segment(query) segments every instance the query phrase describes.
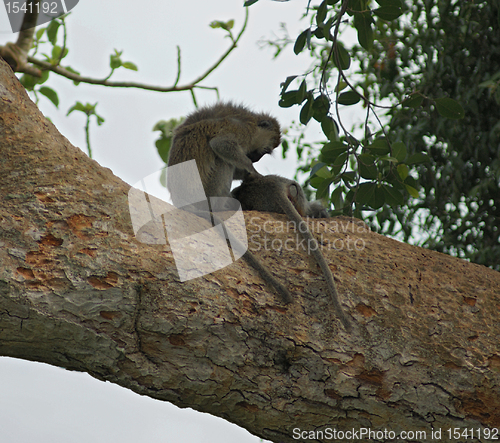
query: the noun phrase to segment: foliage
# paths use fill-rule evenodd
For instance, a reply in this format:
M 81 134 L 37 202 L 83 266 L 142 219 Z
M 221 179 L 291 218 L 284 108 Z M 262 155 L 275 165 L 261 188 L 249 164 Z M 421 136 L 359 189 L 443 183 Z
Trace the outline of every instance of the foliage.
M 48 26 L 39 28 L 34 35 L 32 55 L 34 57 L 40 52 L 45 61 L 53 66 L 59 66 L 62 60 L 67 56 L 69 51 L 66 45 L 67 35 L 66 20 L 67 14 L 51 21 Z M 42 95 L 49 99 L 58 109 L 59 105 L 59 98 L 57 92 L 53 89 L 47 86 L 41 86 L 49 80 L 50 70 L 43 70 L 39 78 L 29 74 L 25 74 L 19 79 L 25 88 L 33 93 L 37 103 L 39 99 L 38 94 Z M 94 115 L 99 126 L 104 122 L 104 118 L 98 115 L 95 111 L 97 104 L 92 105 L 88 103 L 85 105 L 78 101 L 68 110 L 67 115 L 71 114 L 74 111 L 80 111 L 86 115 L 86 120 L 85 129 L 87 149 L 90 158 L 92 155 L 92 151 L 90 141 L 90 117 Z M 136 65 L 131 62 L 122 61 L 121 57 L 122 53 L 116 50 L 110 57 L 110 67 L 111 71 L 104 81 L 108 80 L 116 70 L 121 67 L 131 70 L 138 71 Z M 58 31 L 63 28 L 62 45 L 58 45 Z M 69 66 L 63 68 L 69 72 L 79 75 L 78 72 Z M 79 84 L 79 81 L 74 81 L 75 86 Z
M 167 164 L 168 160 L 169 153 L 173 136 L 174 129 L 184 121 L 184 117 L 180 119 L 171 119 L 167 121 L 163 120 L 157 122 L 153 128 L 153 131 L 160 131 L 160 135 L 155 144 L 159 155 L 163 161 Z
M 159 92 L 176 92 L 189 91 L 196 107 L 197 103 L 195 89 L 205 89 L 214 90 L 218 97 L 218 87 L 203 86 L 203 81 L 214 72 L 236 47 L 246 29 L 248 21 L 248 10 L 246 10 L 244 23 L 237 34 L 233 34 L 234 20 L 224 21 L 215 20 L 210 23 L 210 27 L 214 29 L 222 29 L 231 42 L 230 46 L 215 62 L 193 81 L 183 85 L 179 85 L 182 68 L 180 47 L 177 45 L 177 74 L 172 86 L 161 86 L 131 82 L 115 81 L 110 80 L 115 71 L 120 68 L 137 71 L 137 66 L 133 63 L 122 59 L 122 51 L 115 50 L 110 56 L 110 72 L 106 77 L 98 79 L 81 75 L 78 71 L 70 66 L 62 66 L 61 62 L 67 55 L 69 51 L 66 45 L 67 31 L 65 19 L 69 14 L 53 19 L 46 27 L 38 29 L 34 34 L 34 27 L 22 31 L 24 41 L 29 41 L 28 48 L 34 43 L 29 54 L 22 54 L 21 60 L 16 59 L 16 71 L 24 73 L 20 79 L 25 88 L 33 94 L 37 103 L 40 95 L 45 96 L 58 108 L 59 99 L 56 91 L 45 85 L 51 72 L 71 80 L 77 86 L 81 83 L 100 85 L 108 87 L 133 88 Z M 82 112 L 86 115 L 86 122 L 85 129 L 88 154 L 92 154 L 90 142 L 90 119 L 93 114 L 100 126 L 105 120 L 95 112 L 97 103 L 93 105 L 77 102 L 68 110 L 67 115 L 71 114 L 74 110 Z M 157 143 L 157 147 L 162 158 L 166 158 L 169 146 L 168 141 L 170 137 L 163 133 Z M 63 29 L 62 44 L 59 45 L 61 37 L 58 29 Z M 23 49 L 18 46 L 15 53 L 24 53 Z M 35 57 L 40 51 L 44 60 Z M 161 130 L 162 122 L 159 122 L 159 126 L 154 128 Z M 18 44 L 8 43 L 9 48 Z
M 315 120 L 320 123 L 326 141 L 314 144 L 305 154 L 302 146 L 297 146 L 297 152 L 302 155 L 303 169 L 312 168 L 309 181 L 320 198 L 328 197 L 334 208 L 334 214 L 353 214 L 370 222 L 384 233 L 500 269 L 499 219 L 500 213 L 499 111 L 500 57 L 499 11 L 495 2 L 460 0 L 454 1 L 422 0 L 414 2 L 395 0 L 324 0 L 317 6 L 308 7 L 305 17 L 310 19 L 310 25 L 294 39 L 286 38 L 270 43 L 280 54 L 286 46 L 292 46 L 296 54 L 307 51 L 314 63 L 302 74 L 288 77 L 282 85 L 280 106 L 300 106 L 299 119 L 304 126 Z M 362 118 L 350 130 L 343 121 L 342 111 L 354 105 Z M 358 42 L 349 46 L 347 42 L 354 29 Z
M 88 152 L 89 157 L 92 158 L 92 153 L 90 139 L 90 125 L 91 117 L 95 115 L 98 126 L 100 126 L 105 122 L 104 118 L 96 113 L 96 109 L 97 103 L 93 105 L 89 103 L 83 104 L 80 102 L 75 102 L 77 103 L 68 110 L 67 115 L 71 114 L 73 111 L 77 111 L 83 113 L 86 117 L 85 131 L 86 137 L 86 141 Z

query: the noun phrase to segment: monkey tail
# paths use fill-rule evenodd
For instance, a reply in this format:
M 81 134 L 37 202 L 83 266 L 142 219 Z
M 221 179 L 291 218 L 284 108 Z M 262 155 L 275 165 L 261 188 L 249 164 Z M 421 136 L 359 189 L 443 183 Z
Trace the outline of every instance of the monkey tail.
M 247 250 L 243 256 L 243 257 L 248 264 L 256 269 L 267 284 L 271 285 L 281 297 L 284 303 L 288 304 L 292 302 L 292 297 L 290 293 L 287 288 L 277 281 L 275 277 L 271 274 L 251 252 Z
M 302 218 L 293 205 L 287 201 L 286 204 L 282 205 L 284 211 L 291 221 L 295 221 L 297 225 L 296 229 L 298 229 L 311 247 L 311 251 L 320 267 L 325 277 L 334 309 L 337 315 L 341 321 L 346 331 L 350 333 L 352 330 L 352 326 L 340 304 L 338 292 L 330 269 L 324 257 L 319 248 L 319 245 L 317 241 L 311 233 L 306 223 Z
M 292 303 L 292 297 L 288 289 L 281 284 L 277 280 L 261 263 L 252 252 L 247 249 L 230 231 L 216 214 L 210 213 L 214 220 L 215 224 L 220 225 L 224 231 L 226 239 L 231 239 L 230 246 L 241 255 L 249 265 L 256 269 L 266 284 L 274 288 L 281 297 L 283 302 L 286 304 Z

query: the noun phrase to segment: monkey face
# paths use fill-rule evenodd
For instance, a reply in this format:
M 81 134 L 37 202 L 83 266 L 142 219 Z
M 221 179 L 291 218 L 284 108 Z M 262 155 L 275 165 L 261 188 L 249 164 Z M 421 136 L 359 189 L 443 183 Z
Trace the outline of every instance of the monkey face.
M 273 148 L 269 149 L 270 148 L 264 148 L 266 149 L 259 150 L 257 149 L 248 153 L 247 156 L 252 162 L 256 162 L 260 160 L 265 154 L 269 154 L 272 152 Z
M 270 154 L 281 142 L 281 133 L 279 123 L 272 117 L 268 116 L 264 116 L 258 120 L 256 130 L 252 139 L 250 150 L 247 154 L 247 157 L 253 162 L 257 162 L 266 154 Z

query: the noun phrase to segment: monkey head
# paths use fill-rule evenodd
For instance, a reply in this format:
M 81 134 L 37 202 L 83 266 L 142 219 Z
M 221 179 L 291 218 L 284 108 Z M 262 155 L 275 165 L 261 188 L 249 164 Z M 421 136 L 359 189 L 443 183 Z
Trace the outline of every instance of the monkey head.
M 263 176 L 256 174 L 247 174 L 244 179 L 241 185 L 232 191 L 233 197 L 240 201 L 243 210 L 254 210 L 266 212 L 284 213 L 283 204 L 285 200 L 291 203 L 302 217 L 308 216 L 314 218 L 328 218 L 328 213 L 319 202 L 308 202 L 300 185 L 296 182 L 283 177 L 272 175 Z
M 250 152 L 247 153 L 247 157 L 253 162 L 257 162 L 266 154 L 270 154 L 281 142 L 281 132 L 279 123 L 275 118 L 266 114 L 258 114 L 256 127 L 252 139 Z

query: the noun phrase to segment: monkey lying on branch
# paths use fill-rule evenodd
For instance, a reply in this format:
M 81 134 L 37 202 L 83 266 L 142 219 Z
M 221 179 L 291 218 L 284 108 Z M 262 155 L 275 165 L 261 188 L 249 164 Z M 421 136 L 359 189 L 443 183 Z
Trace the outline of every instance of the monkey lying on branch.
M 259 175 L 248 175 L 240 186 L 233 190 L 233 195 L 241 204 L 243 210 L 253 210 L 286 214 L 300 232 L 310 247 L 308 249 L 313 255 L 321 269 L 326 280 L 334 309 L 347 331 L 351 331 L 351 325 L 340 304 L 338 294 L 332 273 L 318 244 L 302 217 L 322 218 L 329 217 L 326 211 L 319 202 L 308 202 L 300 185 L 295 181 L 274 175 L 263 176 Z

